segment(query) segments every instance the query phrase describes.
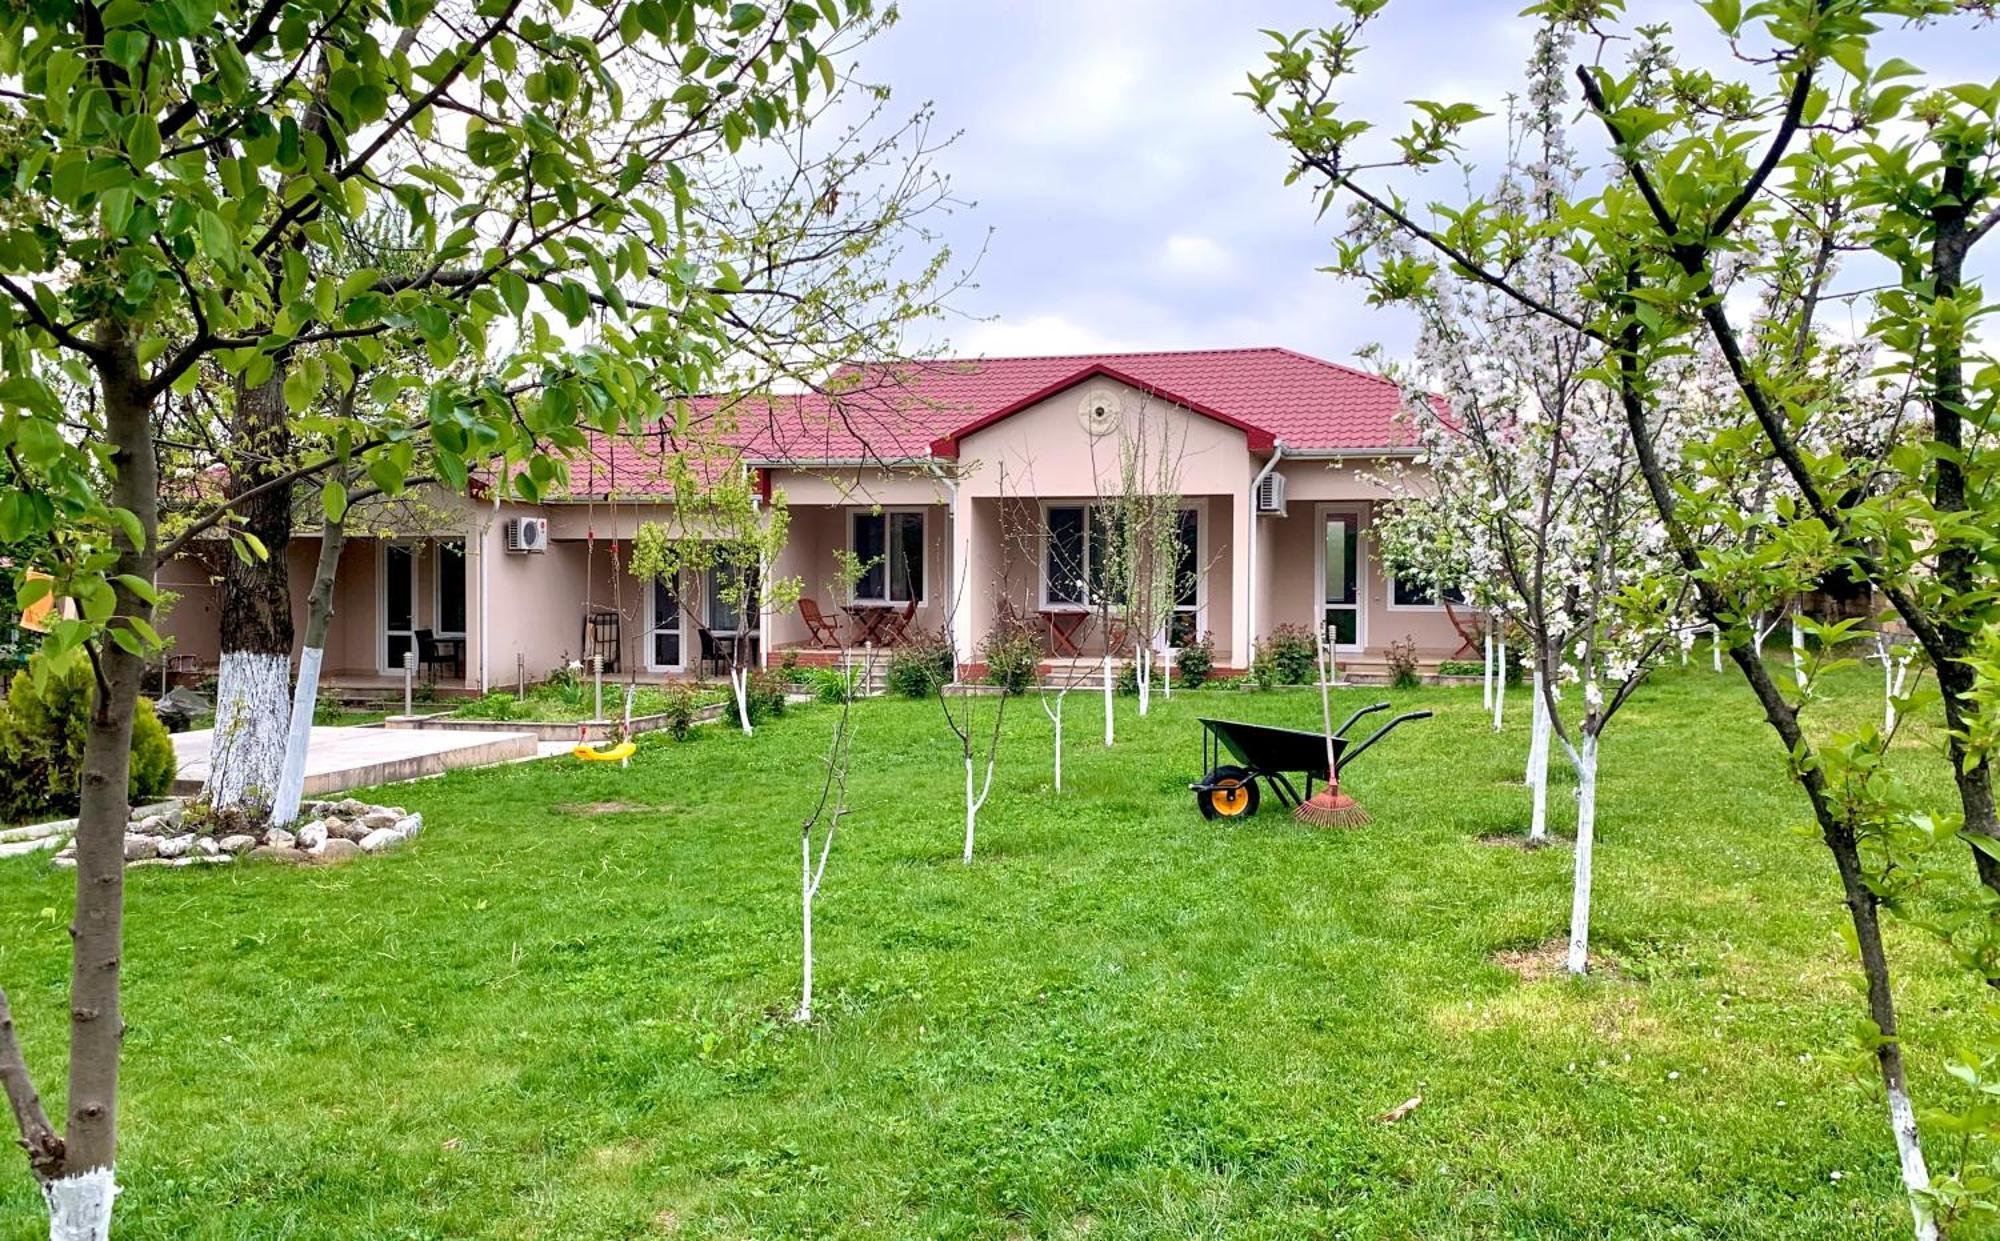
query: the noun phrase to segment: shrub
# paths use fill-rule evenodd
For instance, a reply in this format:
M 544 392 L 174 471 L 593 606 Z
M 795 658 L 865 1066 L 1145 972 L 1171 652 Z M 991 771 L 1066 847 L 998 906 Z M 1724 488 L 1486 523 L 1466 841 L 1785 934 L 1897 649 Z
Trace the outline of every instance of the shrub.
M 1198 640 L 1178 650 L 1175 655 L 1174 674 L 1184 688 L 1198 688 L 1210 679 L 1214 665 L 1214 641 L 1212 633 L 1204 632 Z
M 1136 696 L 1138 692 L 1138 668 L 1135 660 L 1128 660 L 1120 666 L 1115 679 L 1115 690 L 1120 696 Z
M 1252 661 L 1247 680 L 1250 686 L 1258 690 L 1270 690 L 1279 684 L 1278 668 L 1269 639 L 1255 644 Z
M 928 696 L 936 687 L 949 684 L 955 676 L 956 656 L 950 641 L 938 630 L 914 633 L 906 643 L 891 650 L 886 673 L 887 688 L 892 692 L 905 697 L 920 698 Z
M 1386 650 L 1386 660 L 1390 673 L 1392 687 L 1400 689 L 1414 688 L 1422 684 L 1418 669 L 1417 649 L 1413 638 L 1407 635 L 1402 639 L 1389 643 Z
M 699 704 L 697 691 L 688 685 L 675 685 L 664 691 L 660 714 L 664 717 L 662 728 L 677 741 L 687 740 L 693 730 Z
M 1025 627 L 1018 625 L 1003 625 L 989 634 L 981 648 L 987 667 L 987 681 L 1009 694 L 1022 694 L 1039 682 L 1040 644 Z
M 1485 676 L 1485 666 L 1482 661 L 1450 659 L 1440 661 L 1436 669 L 1440 676 Z
M 859 669 L 845 669 L 834 667 L 802 669 L 806 684 L 810 686 L 818 702 L 837 705 L 845 701 L 859 681 Z
M 1316 650 L 1312 631 L 1305 626 L 1294 624 L 1281 624 L 1274 629 L 1267 640 L 1278 684 L 1298 685 L 1311 683 L 1315 678 Z
M 745 707 L 753 725 L 783 715 L 786 705 L 787 682 L 781 675 L 759 669 L 748 676 L 745 699 Z
M 26 671 L 13 676 L 0 717 L 0 822 L 15 822 L 77 813 L 90 707 L 95 688 L 89 664 L 79 659 L 65 673 L 52 675 L 39 691 Z M 172 741 L 149 700 L 141 698 L 135 706 L 128 796 L 136 803 L 155 799 L 169 793 L 177 768 Z

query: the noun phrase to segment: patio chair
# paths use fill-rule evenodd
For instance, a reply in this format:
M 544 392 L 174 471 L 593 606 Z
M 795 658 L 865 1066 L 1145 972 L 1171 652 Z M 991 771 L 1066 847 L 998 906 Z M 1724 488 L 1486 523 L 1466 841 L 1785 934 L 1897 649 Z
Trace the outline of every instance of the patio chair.
M 438 640 L 432 629 L 417 629 L 414 634 L 417 648 L 419 670 L 426 680 L 435 680 L 439 669 L 449 667 L 453 677 L 463 677 L 462 644 L 456 640 Z
M 913 598 L 902 611 L 893 613 L 883 621 L 879 629 L 880 643 L 883 647 L 893 647 L 901 644 L 907 637 L 917 609 L 917 601 Z
M 712 629 L 701 625 L 697 631 L 699 650 L 697 673 L 704 676 L 711 665 L 720 673 L 727 665 L 728 658 Z
M 798 602 L 800 614 L 809 631 L 809 643 L 823 649 L 837 648 L 840 644 L 837 619 L 827 617 L 818 607 L 816 601 L 810 598 L 801 597 Z
M 1486 633 L 1486 619 L 1476 611 L 1468 617 L 1462 605 L 1456 606 L 1448 599 L 1442 599 L 1442 603 L 1449 621 L 1461 639 L 1460 646 L 1454 653 L 1453 658 L 1462 656 L 1479 657 L 1483 654 L 1482 646 Z

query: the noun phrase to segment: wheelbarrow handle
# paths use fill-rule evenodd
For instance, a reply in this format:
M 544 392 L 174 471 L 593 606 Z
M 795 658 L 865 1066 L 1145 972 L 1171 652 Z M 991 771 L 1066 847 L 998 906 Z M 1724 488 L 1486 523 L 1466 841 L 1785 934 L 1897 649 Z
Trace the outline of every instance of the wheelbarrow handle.
M 1344 737 L 1348 730 L 1361 718 L 1372 713 L 1388 709 L 1392 704 L 1386 701 L 1362 707 L 1353 713 L 1333 734 L 1336 738 Z
M 1350 765 L 1354 759 L 1395 728 L 1402 723 L 1431 717 L 1433 712 L 1425 710 L 1397 715 L 1341 756 L 1340 766 L 1343 770 Z

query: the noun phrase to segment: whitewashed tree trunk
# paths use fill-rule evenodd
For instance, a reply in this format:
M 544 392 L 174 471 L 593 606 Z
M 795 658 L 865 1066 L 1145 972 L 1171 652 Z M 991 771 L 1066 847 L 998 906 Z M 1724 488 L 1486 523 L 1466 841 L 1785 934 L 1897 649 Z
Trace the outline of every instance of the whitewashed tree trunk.
M 1722 659 L 1719 628 L 1711 628 L 1710 632 L 1711 642 L 1711 651 L 1712 671 L 1719 674 L 1722 670 Z
M 1542 691 L 1542 673 L 1538 667 L 1535 674 L 1535 704 L 1527 780 L 1532 790 L 1532 808 L 1529 838 L 1531 842 L 1543 842 L 1547 837 L 1548 762 L 1551 745 L 1552 722 Z
M 1571 923 L 1566 967 L 1571 975 L 1582 976 L 1587 972 L 1594 836 L 1598 766 L 1598 742 L 1595 735 L 1584 732 L 1577 761 L 1579 783 Z
M 802 873 L 801 896 L 802 928 L 802 980 L 800 1005 L 794 1017 L 795 1021 L 803 1023 L 811 1021 L 814 963 L 813 928 L 813 904 L 815 893 L 813 878 L 811 834 L 806 832 L 802 834 Z
M 1045 697 L 1042 701 L 1042 707 L 1053 723 L 1053 791 L 1060 794 L 1062 790 L 1063 764 L 1063 709 L 1065 692 L 1056 696 L 1053 708 Z
M 1900 1083 L 1890 1082 L 1887 1091 L 1888 1109 L 1898 1151 L 1900 1169 L 1913 1213 L 1914 1236 L 1919 1241 L 1937 1241 L 1941 1234 L 1930 1210 L 1931 1183 L 1926 1162 L 1919 1140 L 1917 1121 L 1910 1098 Z
M 1503 729 L 1504 702 L 1506 687 L 1505 667 L 1506 663 L 1506 651 L 1504 634 L 1496 639 L 1496 660 L 1492 704 L 1492 725 L 1495 731 Z
M 1488 709 L 1492 707 L 1495 665 L 1494 660 L 1494 629 L 1490 623 L 1486 628 L 1483 637 L 1482 709 Z
M 1112 657 L 1108 650 L 1103 658 L 1104 745 L 1110 748 L 1114 743 L 1114 694 L 1115 690 Z
M 1151 667 L 1150 662 L 1150 649 L 1143 644 L 1135 644 L 1134 661 L 1138 698 L 1138 713 L 1142 718 L 1148 714 L 1150 702 Z
M 285 755 L 292 704 L 289 661 L 285 656 L 236 651 L 222 655 L 216 695 L 216 713 L 211 745 L 210 770 L 204 789 L 204 799 L 217 808 L 240 806 L 268 809 L 277 794 Z
M 974 760 L 969 751 L 964 758 L 965 792 L 965 835 L 962 861 L 968 865 L 973 860 L 978 806 L 974 792 Z
M 740 669 L 732 666 L 729 672 L 729 678 L 738 713 L 741 730 L 746 737 L 754 734 L 747 706 L 747 688 L 749 673 L 747 669 Z
M 1171 701 L 1172 671 L 1176 650 L 1169 646 L 1162 650 L 1161 666 L 1163 695 L 1166 700 Z
M 1807 675 L 1805 667 L 1805 642 L 1798 612 L 1795 608 L 1790 615 L 1791 660 L 1795 684 L 1799 690 L 1804 691 L 1807 683 Z
M 91 1169 L 48 1182 L 42 1187 L 50 1218 L 49 1241 L 109 1241 L 114 1200 L 119 1190 L 112 1167 Z
M 308 647 L 302 651 L 300 665 L 292 699 L 291 716 L 276 794 L 271 811 L 271 821 L 274 826 L 287 826 L 296 820 L 302 796 L 304 777 L 314 719 L 323 653 L 320 648 Z

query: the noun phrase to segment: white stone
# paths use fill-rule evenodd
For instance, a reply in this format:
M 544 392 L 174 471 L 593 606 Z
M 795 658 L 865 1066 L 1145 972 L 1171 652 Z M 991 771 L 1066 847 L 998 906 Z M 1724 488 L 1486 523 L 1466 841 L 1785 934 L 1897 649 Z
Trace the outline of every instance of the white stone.
M 263 843 L 270 848 L 286 849 L 297 847 L 297 838 L 293 832 L 280 828 L 271 828 L 265 834 Z
M 158 856 L 162 858 L 179 858 L 188 854 L 195 843 L 196 838 L 191 833 L 163 838 L 158 845 Z
M 254 838 L 246 834 L 235 834 L 223 838 L 217 843 L 222 851 L 232 854 L 242 854 L 254 846 L 256 842 Z
M 318 849 L 329 837 L 326 825 L 318 820 L 304 825 L 297 834 L 296 841 L 298 847 L 311 851 Z
M 393 829 L 407 838 L 416 836 L 421 832 L 423 823 L 421 814 L 412 814 L 399 819 L 394 825 Z
M 158 853 L 158 840 L 150 836 L 129 834 L 124 837 L 124 859 L 129 862 L 155 857 Z
M 398 816 L 387 811 L 378 809 L 369 812 L 362 816 L 361 822 L 371 828 L 392 828 L 398 823 Z
M 204 856 L 213 857 L 220 853 L 219 845 L 213 837 L 207 836 L 198 836 L 192 844 L 195 852 Z
M 373 853 L 385 851 L 403 843 L 406 837 L 390 828 L 377 828 L 361 840 L 360 847 L 364 852 Z
M 163 815 L 150 815 L 138 821 L 133 830 L 139 834 L 159 836 L 168 834 L 173 826 Z

